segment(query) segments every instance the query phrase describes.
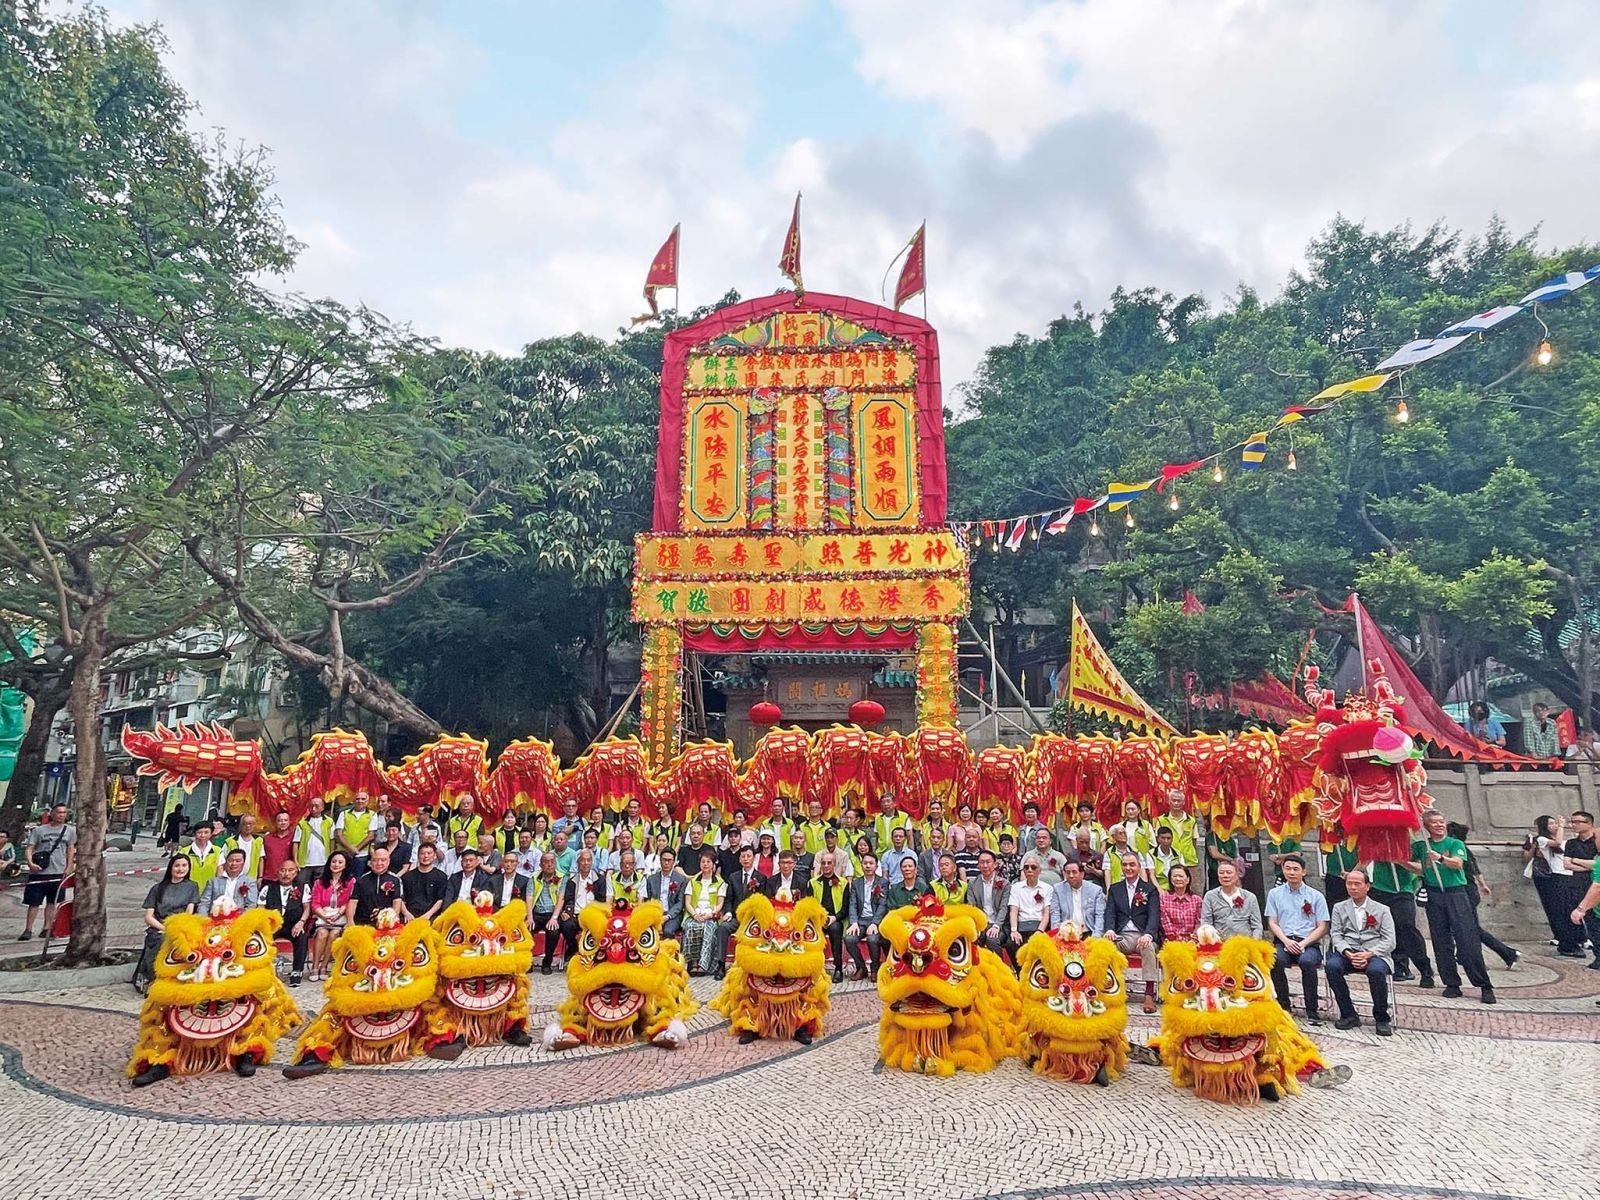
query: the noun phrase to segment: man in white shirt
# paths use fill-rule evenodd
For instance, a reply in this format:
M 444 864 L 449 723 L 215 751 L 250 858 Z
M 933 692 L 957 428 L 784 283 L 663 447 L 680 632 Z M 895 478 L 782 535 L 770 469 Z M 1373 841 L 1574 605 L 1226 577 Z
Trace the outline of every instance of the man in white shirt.
M 462 857 L 469 849 L 476 855 L 476 848 L 470 845 L 467 833 L 463 830 L 457 830 L 453 836 L 453 844 L 443 850 L 438 867 L 448 875 L 454 875 L 462 870 Z
M 1023 860 L 1021 880 L 1009 889 L 1009 944 L 1006 949 L 1006 957 L 1015 966 L 1015 952 L 1034 932 L 1050 929 L 1051 903 L 1050 888 L 1040 880 L 1041 866 L 1036 858 Z

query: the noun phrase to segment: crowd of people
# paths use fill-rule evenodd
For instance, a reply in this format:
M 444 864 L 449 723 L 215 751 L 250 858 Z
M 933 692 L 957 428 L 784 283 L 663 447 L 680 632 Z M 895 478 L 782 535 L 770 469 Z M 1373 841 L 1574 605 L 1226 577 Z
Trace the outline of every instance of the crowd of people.
M 684 822 L 665 811 L 579 812 L 571 799 L 560 816 L 508 813 L 486 822 L 470 794 L 439 810 L 424 805 L 413 817 L 360 792 L 335 813 L 318 800 L 299 822 L 280 812 L 265 833 L 246 815 L 229 834 L 219 821 L 197 823 L 187 846 L 170 839 L 167 872 L 146 898 L 147 947 L 134 982 L 146 986 L 164 918 L 176 911 L 206 911 L 219 896 L 244 909 L 259 904 L 283 913 L 282 935 L 292 946 L 290 983 L 326 979 L 332 941 L 349 924 L 370 923 L 384 906 L 406 919 L 436 916 L 447 904 L 489 892 L 498 906 L 520 898 L 542 943 L 536 967 L 548 975 L 575 952 L 578 913 L 587 903 L 622 898 L 662 902 L 667 936 L 678 938 L 691 974 L 722 978 L 738 907 L 750 894 L 813 896 L 823 906 L 833 979 L 875 976 L 886 948 L 878 930 L 886 913 L 931 892 L 944 901 L 970 903 L 985 914 L 984 945 L 1010 963 L 1030 934 L 1072 923 L 1113 940 L 1130 958 L 1128 982 L 1148 1013 L 1156 1009 L 1157 951 L 1166 940 L 1192 940 L 1199 925 L 1270 941 L 1276 950 L 1273 984 L 1280 1004 L 1292 1011 L 1290 972 L 1298 973 L 1302 1014 L 1320 1024 L 1324 980 L 1342 1028 L 1356 1021 L 1347 977 L 1367 976 L 1378 1033 L 1391 1032 L 1390 987 L 1403 981 L 1458 997 L 1469 983 L 1487 1005 L 1497 1001 L 1483 958 L 1486 948 L 1514 967 L 1519 954 L 1480 928 L 1476 904 L 1489 891 L 1460 829 L 1432 810 L 1404 862 L 1365 862 L 1335 834 L 1323 860 L 1324 891 L 1313 886 L 1297 839 L 1272 840 L 1261 855 L 1254 840 L 1210 831 L 1176 790 L 1156 815 L 1129 801 L 1119 822 L 1104 827 L 1086 802 L 1067 818 L 1049 821 L 1030 803 L 1014 826 L 1003 811 L 931 803 L 924 818 L 915 821 L 888 796 L 876 814 L 852 808 L 829 820 L 817 802 L 798 807 L 776 798 L 765 812 L 716 813 L 704 804 Z M 1593 821 L 1580 811 L 1567 822 L 1545 817 L 1524 853 L 1562 955 L 1582 957 L 1585 929 L 1600 947 L 1600 884 L 1584 899 L 1595 861 Z M 1425 907 L 1432 953 L 1417 920 Z

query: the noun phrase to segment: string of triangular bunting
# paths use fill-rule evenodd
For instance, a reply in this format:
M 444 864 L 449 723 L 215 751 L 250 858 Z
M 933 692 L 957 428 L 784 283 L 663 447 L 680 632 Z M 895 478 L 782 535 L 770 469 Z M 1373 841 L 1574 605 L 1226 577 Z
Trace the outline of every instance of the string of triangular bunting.
M 1200 459 L 1163 466 L 1159 475 L 1141 481 L 1108 483 L 1104 493 L 1096 497 L 1077 497 L 1070 505 L 1005 517 L 951 521 L 948 525 L 958 542 L 967 548 L 980 541 L 1015 551 L 1027 541 L 1065 532 L 1076 518 L 1090 516 L 1092 533 L 1098 532 L 1097 511 L 1121 512 L 1152 491 L 1161 494 L 1174 479 L 1213 464 L 1220 479 L 1222 461 L 1237 451 L 1241 470 L 1252 471 L 1264 466 L 1270 433 L 1330 410 L 1345 396 L 1375 392 L 1416 366 L 1442 357 L 1473 337 L 1492 331 L 1528 311 L 1537 318 L 1539 305 L 1563 299 L 1600 277 L 1600 263 L 1583 271 L 1568 271 L 1535 288 L 1515 303 L 1497 306 L 1449 325 L 1432 338 L 1412 340 L 1378 363 L 1370 374 L 1326 387 L 1303 404 L 1288 406 L 1269 427 Z M 1541 364 L 1549 362 L 1549 340 L 1545 340 L 1537 353 Z M 1295 467 L 1292 447 L 1286 465 Z

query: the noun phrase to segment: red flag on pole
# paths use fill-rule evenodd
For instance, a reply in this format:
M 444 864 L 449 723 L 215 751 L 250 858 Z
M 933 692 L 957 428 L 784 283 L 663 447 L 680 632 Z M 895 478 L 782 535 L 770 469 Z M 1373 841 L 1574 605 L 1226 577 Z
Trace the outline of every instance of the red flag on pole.
M 925 222 L 912 237 L 898 281 L 894 298 L 894 309 L 899 310 L 903 303 L 919 293 L 925 292 Z
M 666 288 L 678 289 L 678 261 L 680 226 L 676 225 L 655 256 L 648 273 L 643 292 L 651 311 L 633 319 L 634 325 L 660 315 L 655 292 L 659 289 Z
M 796 292 L 803 294 L 804 289 L 801 272 L 801 258 L 800 207 L 801 195 L 797 192 L 791 223 L 785 238 L 784 246 L 779 265 L 780 272 L 794 283 Z

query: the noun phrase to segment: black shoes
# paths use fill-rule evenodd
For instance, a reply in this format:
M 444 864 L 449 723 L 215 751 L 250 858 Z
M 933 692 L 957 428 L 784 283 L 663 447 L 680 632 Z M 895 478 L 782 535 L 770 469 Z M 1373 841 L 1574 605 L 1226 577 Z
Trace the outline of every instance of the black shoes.
M 1412 972 L 1408 970 L 1396 972 L 1392 975 L 1392 982 L 1398 983 L 1415 981 L 1416 977 Z
M 1393 1026 L 1387 1021 L 1381 1021 L 1376 1024 L 1376 1034 L 1381 1037 L 1388 1037 L 1393 1035 Z
M 750 1045 L 759 1039 L 759 1034 L 753 1030 L 742 1030 L 737 1038 L 740 1045 Z
M 1093 1081 L 1097 1086 L 1106 1087 L 1111 1083 L 1107 1065 L 1102 1063 L 1095 1075 Z
M 1461 998 L 1463 995 L 1462 989 L 1456 985 L 1445 986 L 1441 994 L 1445 998 Z
M 299 986 L 303 980 L 303 975 L 301 971 L 291 971 L 289 982 L 291 986 Z
M 552 968 L 550 964 L 547 963 L 542 965 L 540 969 L 542 975 L 547 976 L 552 975 Z
M 170 1076 L 170 1069 L 165 1064 L 152 1064 L 133 1077 L 131 1082 L 133 1087 L 142 1088 L 166 1079 Z
M 529 1033 L 523 1027 L 519 1026 L 505 1032 L 504 1041 L 513 1046 L 526 1047 L 532 1044 L 532 1039 Z
M 836 984 L 842 983 L 844 978 L 843 973 L 841 969 L 835 969 L 832 975 L 832 982 Z
M 236 1057 L 233 1064 L 235 1073 L 242 1078 L 248 1078 L 253 1077 L 257 1069 L 257 1064 L 253 1055 L 246 1053 Z
M 810 1031 L 802 1027 L 795 1032 L 794 1038 L 799 1044 L 808 1046 L 813 1043 L 814 1037 Z
M 1433 976 L 1428 974 L 1423 974 L 1418 984 L 1419 989 L 1432 989 L 1435 985 L 1435 981 Z
M 1342 1017 L 1335 1021 L 1334 1028 L 1341 1031 L 1359 1028 L 1361 1023 L 1359 1016 L 1353 1016 L 1349 1017 Z
M 439 1061 L 454 1061 L 460 1058 L 466 1047 L 466 1040 L 464 1036 L 459 1035 L 450 1042 L 442 1043 L 427 1050 L 427 1056 Z
M 1497 1004 L 1497 999 L 1493 987 L 1484 987 L 1481 991 L 1481 1003 L 1488 1005 L 1492 1005 Z
M 1279 1093 L 1276 1085 L 1271 1083 L 1260 1083 L 1259 1088 L 1260 1096 L 1263 1101 L 1272 1102 L 1277 1102 L 1279 1099 Z
M 306 1078 L 324 1073 L 329 1069 L 328 1064 L 315 1056 L 309 1054 L 299 1062 L 284 1067 L 282 1073 L 286 1079 L 295 1080 Z

